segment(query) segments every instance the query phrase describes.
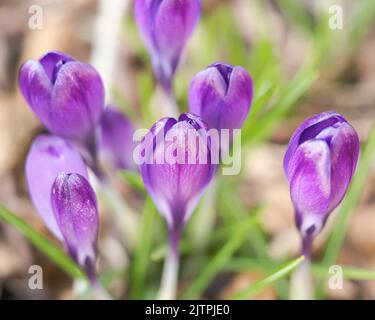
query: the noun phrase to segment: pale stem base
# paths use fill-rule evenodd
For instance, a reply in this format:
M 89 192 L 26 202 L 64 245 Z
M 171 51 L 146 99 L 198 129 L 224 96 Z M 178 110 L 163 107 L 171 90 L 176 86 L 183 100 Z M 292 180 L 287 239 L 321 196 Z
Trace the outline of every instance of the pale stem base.
M 175 300 L 177 295 L 178 274 L 179 264 L 179 253 L 180 231 L 169 230 L 169 243 L 168 252 L 164 266 L 162 277 L 161 284 L 158 295 L 158 300 Z
M 176 98 L 172 90 L 166 91 L 163 89 L 162 89 L 164 96 L 165 103 L 164 106 L 164 112 L 165 116 L 177 118 L 179 116 L 179 112 L 176 100 Z
M 304 255 L 305 259 L 299 267 L 295 271 L 291 276 L 290 287 L 290 300 L 312 300 L 314 297 L 314 287 L 313 280 L 311 276 L 310 268 L 311 264 L 311 255 L 312 239 L 308 238 L 302 240 L 302 254 Z

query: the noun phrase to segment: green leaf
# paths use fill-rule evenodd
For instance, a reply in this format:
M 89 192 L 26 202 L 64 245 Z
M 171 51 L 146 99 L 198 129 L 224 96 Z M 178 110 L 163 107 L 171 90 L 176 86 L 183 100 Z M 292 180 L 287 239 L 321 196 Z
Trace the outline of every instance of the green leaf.
M 230 237 L 228 241 L 219 251 L 207 264 L 201 271 L 184 293 L 182 297 L 184 299 L 194 299 L 198 297 L 206 288 L 210 282 L 223 268 L 230 258 L 239 248 L 245 240 L 248 233 L 254 226 L 254 219 L 251 218 L 239 225 L 235 233 Z
M 238 300 L 243 299 L 247 299 L 250 297 L 255 295 L 278 280 L 284 277 L 290 273 L 294 269 L 304 260 L 304 256 L 300 256 L 294 260 L 283 265 L 276 270 L 265 278 L 253 284 L 246 289 L 232 296 L 231 299 L 235 299 Z
M 32 244 L 46 255 L 52 260 L 62 269 L 68 274 L 74 278 L 81 278 L 85 277 L 84 273 L 80 267 L 61 249 L 55 245 L 43 235 L 34 229 L 23 220 L 10 211 L 2 205 L 0 203 L 0 219 L 7 223 L 11 225 L 21 232 Z
M 130 186 L 139 192 L 143 194 L 146 194 L 146 190 L 143 183 L 142 179 L 139 173 L 137 172 L 133 172 L 125 170 L 123 170 L 122 172 L 121 170 L 121 175 L 126 181 Z
M 131 282 L 130 287 L 130 296 L 134 299 L 142 299 L 143 297 L 145 283 L 148 269 L 148 265 L 150 261 L 150 255 L 152 240 L 153 231 L 153 227 L 155 220 L 156 214 L 156 210 L 152 202 L 151 198 L 148 197 L 145 202 L 144 211 L 142 214 L 142 220 L 140 226 L 138 242 L 134 252 L 133 261 L 131 268 L 130 277 Z
M 317 78 L 318 74 L 313 66 L 308 63 L 299 71 L 299 74 L 294 78 L 292 82 L 287 88 L 283 90 L 284 94 L 267 113 L 264 117 L 254 122 L 249 118 L 250 123 L 248 131 L 244 137 L 243 144 L 252 143 L 259 143 L 270 137 L 274 131 L 287 114 L 294 108 L 298 100 L 306 93 Z

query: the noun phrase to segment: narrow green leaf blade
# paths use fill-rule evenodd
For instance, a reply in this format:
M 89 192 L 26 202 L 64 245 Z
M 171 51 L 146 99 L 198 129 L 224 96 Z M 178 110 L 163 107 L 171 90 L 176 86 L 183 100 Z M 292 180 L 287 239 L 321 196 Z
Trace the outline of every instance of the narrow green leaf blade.
M 152 202 L 151 198 L 147 197 L 144 207 L 144 211 L 142 215 L 142 220 L 140 225 L 139 236 L 137 245 L 135 249 L 131 271 L 131 283 L 130 294 L 132 299 L 140 299 L 144 298 L 144 290 L 148 269 L 148 265 L 150 261 L 150 254 L 153 236 L 153 231 L 156 215 L 157 215 L 156 210 Z
M 253 284 L 246 289 L 232 296 L 231 299 L 237 299 L 235 300 L 245 299 L 258 293 L 278 280 L 282 278 L 288 274 L 300 264 L 304 260 L 304 256 L 300 256 L 294 260 L 285 264 L 276 270 L 265 278 Z
M 22 219 L 16 215 L 0 204 L 0 219 L 16 228 L 19 231 L 37 248 L 50 258 L 52 260 L 62 269 L 73 278 L 81 278 L 85 276 L 84 273 L 78 265 L 61 249 L 52 243 L 44 236 L 29 225 Z
M 252 217 L 245 222 L 239 226 L 236 232 L 221 249 L 208 263 L 202 270 L 185 292 L 182 297 L 184 299 L 194 299 L 198 297 L 205 289 L 212 279 L 223 269 L 230 258 L 235 252 L 243 244 L 250 229 L 256 225 L 255 219 Z

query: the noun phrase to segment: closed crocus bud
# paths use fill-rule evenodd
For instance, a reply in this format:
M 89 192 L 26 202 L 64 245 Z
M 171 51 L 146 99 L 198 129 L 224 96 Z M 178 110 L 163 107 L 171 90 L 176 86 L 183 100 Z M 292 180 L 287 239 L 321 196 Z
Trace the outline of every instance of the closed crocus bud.
M 57 177 L 53 185 L 50 197 L 56 220 L 62 234 L 66 248 L 71 256 L 86 272 L 91 279 L 95 279 L 95 267 L 99 221 L 96 196 L 94 191 L 84 176 L 76 173 L 68 173 L 62 172 Z
M 133 136 L 135 128 L 130 120 L 121 112 L 112 106 L 108 106 L 103 113 L 100 123 L 99 146 L 99 153 L 101 158 L 115 168 L 127 170 L 136 170 L 137 167 L 133 159 L 133 153 L 134 145 Z
M 40 135 L 34 140 L 27 156 L 25 167 L 25 173 L 32 202 L 46 225 L 50 230 L 58 239 L 62 240 L 63 238 L 53 212 L 50 197 L 52 186 L 58 174 L 62 172 L 75 172 L 87 177 L 87 169 L 78 151 L 69 143 L 63 139 L 56 136 L 48 135 Z
M 158 121 L 144 138 L 144 162 L 139 166 L 145 186 L 161 213 L 167 221 L 169 233 L 169 253 L 165 265 L 159 297 L 163 299 L 174 299 L 176 292 L 178 261 L 178 245 L 183 227 L 194 209 L 203 192 L 211 180 L 216 169 L 216 165 L 211 162 L 210 141 L 207 137 L 207 130 L 200 118 L 191 114 L 182 114 L 178 120 L 171 118 L 165 118 Z
M 181 53 L 199 18 L 201 13 L 201 0 L 135 0 L 135 18 L 144 42 L 150 54 L 154 71 L 159 81 L 165 90 L 170 92 L 172 79 L 179 62 Z
M 152 143 L 152 147 L 146 149 L 146 154 L 145 163 L 141 164 L 140 169 L 146 187 L 161 212 L 164 216 L 170 228 L 175 229 L 181 228 L 186 222 L 194 208 L 201 194 L 212 178 L 215 171 L 216 165 L 211 163 L 210 144 L 206 134 L 206 128 L 201 119 L 191 114 L 182 114 L 178 120 L 171 118 L 165 118 L 160 120 L 154 125 L 149 134 L 154 137 L 148 141 Z M 195 145 L 197 141 L 187 135 L 195 135 L 208 142 L 201 145 Z M 175 153 L 171 152 L 173 145 L 175 148 Z
M 56 135 L 71 139 L 85 140 L 99 121 L 104 105 L 104 90 L 102 81 L 98 73 L 91 65 L 77 61 L 73 58 L 63 53 L 53 51 L 46 54 L 39 60 L 29 60 L 21 66 L 19 74 L 19 84 L 21 92 L 29 105 L 47 129 Z
M 296 223 L 304 240 L 313 238 L 321 231 L 331 211 L 337 207 L 344 197 L 356 168 L 359 152 L 359 140 L 356 132 L 343 116 L 335 112 L 326 112 L 314 116 L 306 120 L 302 124 L 295 132 L 290 141 L 284 160 L 284 169 L 290 185 L 291 198 L 295 209 Z
M 225 129 L 240 129 L 242 126 L 249 112 L 253 96 L 253 82 L 249 74 L 243 67 L 237 66 L 232 66 L 228 64 L 218 62 L 210 66 L 196 75 L 191 82 L 189 92 L 189 111 L 200 116 L 210 129 L 213 128 L 218 130 Z

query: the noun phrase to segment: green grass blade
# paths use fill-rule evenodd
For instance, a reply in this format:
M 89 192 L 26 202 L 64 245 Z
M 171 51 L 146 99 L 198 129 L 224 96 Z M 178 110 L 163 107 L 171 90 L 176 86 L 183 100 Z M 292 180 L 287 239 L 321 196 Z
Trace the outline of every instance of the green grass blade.
M 122 172 L 121 170 L 121 175 L 128 184 L 134 189 L 139 192 L 143 194 L 146 194 L 146 190 L 143 183 L 142 179 L 139 173 L 137 172 L 133 172 L 125 170 L 123 170 Z
M 294 269 L 304 260 L 304 256 L 300 256 L 294 260 L 283 265 L 265 278 L 253 284 L 246 289 L 232 296 L 231 299 L 239 300 L 246 299 L 258 293 L 278 280 L 284 277 L 290 273 Z
M 231 236 L 227 242 L 211 260 L 207 264 L 202 270 L 185 292 L 182 296 L 183 299 L 194 299 L 198 297 L 206 288 L 210 282 L 223 268 L 231 257 L 239 248 L 243 244 L 250 229 L 254 227 L 254 223 L 253 219 L 249 219 L 248 221 L 239 226 L 235 234 Z
M 84 277 L 84 273 L 76 263 L 61 249 L 52 243 L 44 236 L 29 225 L 22 219 L 17 216 L 6 208 L 0 204 L 0 219 L 16 228 L 19 231 L 37 248 L 41 251 L 57 264 L 63 270 L 72 277 L 75 278 Z
M 314 67 L 308 63 L 307 65 L 302 68 L 289 86 L 285 89 L 285 93 L 266 114 L 262 119 L 257 119 L 256 123 L 249 118 L 250 123 L 249 125 L 249 129 L 243 139 L 243 144 L 254 143 L 259 143 L 270 137 L 281 121 L 295 106 L 298 100 L 303 97 L 318 77 L 318 74 Z
M 151 198 L 147 198 L 142 216 L 142 220 L 140 225 L 139 236 L 138 242 L 134 252 L 133 261 L 131 269 L 131 274 L 130 295 L 132 299 L 143 299 L 144 289 L 148 269 L 148 265 L 150 261 L 150 253 L 151 249 L 153 232 L 152 232 L 155 219 L 157 213 L 155 208 L 152 202 Z

